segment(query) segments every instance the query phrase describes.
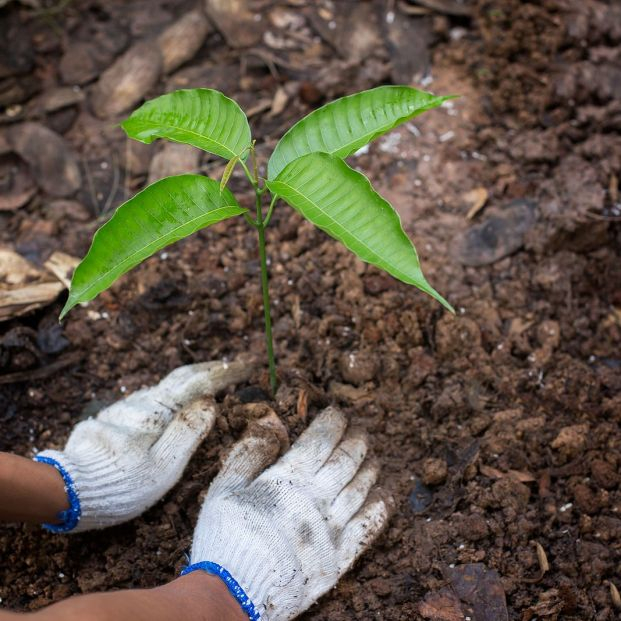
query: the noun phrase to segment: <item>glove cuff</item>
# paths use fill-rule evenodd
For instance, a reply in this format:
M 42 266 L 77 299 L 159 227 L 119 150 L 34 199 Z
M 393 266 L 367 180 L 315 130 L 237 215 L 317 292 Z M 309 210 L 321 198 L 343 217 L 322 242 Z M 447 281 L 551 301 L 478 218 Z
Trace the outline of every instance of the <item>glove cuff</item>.
M 225 568 L 215 563 L 208 561 L 193 563 L 182 570 L 180 575 L 183 576 L 197 570 L 201 570 L 218 577 L 222 580 L 231 594 L 240 605 L 243 611 L 247 614 L 250 621 L 259 621 L 260 615 L 250 598 L 245 592 L 241 586 Z
M 81 507 L 78 492 L 74 482 L 70 474 L 60 462 L 50 456 L 41 454 L 34 457 L 34 461 L 52 466 L 59 472 L 63 479 L 65 492 L 66 492 L 69 505 L 69 508 L 63 511 L 58 514 L 59 524 L 54 524 L 44 523 L 43 528 L 55 533 L 65 533 L 71 531 L 77 526 L 81 516 Z

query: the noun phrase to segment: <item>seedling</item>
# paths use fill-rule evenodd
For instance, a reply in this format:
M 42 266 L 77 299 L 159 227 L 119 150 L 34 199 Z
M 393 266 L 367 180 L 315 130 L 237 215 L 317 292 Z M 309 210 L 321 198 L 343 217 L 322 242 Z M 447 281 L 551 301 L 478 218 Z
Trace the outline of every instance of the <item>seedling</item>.
M 344 159 L 379 136 L 423 112 L 437 107 L 451 97 L 441 97 L 405 86 L 383 86 L 336 100 L 312 112 L 289 129 L 276 146 L 268 162 L 266 179 L 259 175 L 254 143 L 247 118 L 237 103 L 214 89 L 179 90 L 146 102 L 120 125 L 129 137 L 148 144 L 159 138 L 190 145 L 224 158 L 229 161 L 220 182 L 201 175 L 187 174 L 165 178 L 152 184 L 121 205 L 107 222 L 95 234 L 89 251 L 77 268 L 72 280 L 68 299 L 60 315 L 60 320 L 77 304 L 92 300 L 122 275 L 164 247 L 210 225 L 234 216 L 241 216 L 257 230 L 270 384 L 275 392 L 277 379 L 272 337 L 265 234 L 278 199 L 282 199 L 312 223 L 342 243 L 362 260 L 381 268 L 396 278 L 429 294 L 454 313 L 451 305 L 428 284 L 422 272 L 415 247 L 404 232 L 398 215 L 391 205 L 374 190 L 366 177 L 348 166 Z M 254 218 L 247 208 L 241 206 L 226 186 L 234 167 L 239 164 L 243 169 L 256 195 Z M 266 213 L 263 205 L 268 194 L 271 198 Z

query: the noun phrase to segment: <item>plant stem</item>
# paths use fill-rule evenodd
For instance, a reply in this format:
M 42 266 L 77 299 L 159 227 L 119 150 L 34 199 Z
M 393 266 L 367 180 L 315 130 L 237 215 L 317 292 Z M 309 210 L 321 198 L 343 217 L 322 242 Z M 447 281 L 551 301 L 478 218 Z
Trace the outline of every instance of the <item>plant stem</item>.
M 258 179 L 254 178 L 252 174 L 250 172 L 248 168 L 248 167 L 244 161 L 240 159 L 239 162 L 241 165 L 248 179 L 255 190 L 255 193 L 258 189 Z
M 256 194 L 256 220 L 258 233 L 262 291 L 263 299 L 265 327 L 266 344 L 268 359 L 270 383 L 272 391 L 275 395 L 277 386 L 276 366 L 273 345 L 270 304 L 267 263 L 265 237 L 265 226 L 263 219 L 261 200 L 261 195 L 258 191 Z
M 274 207 L 278 199 L 278 195 L 273 195 L 268 211 L 267 215 L 263 223 L 265 228 L 266 227 L 267 227 L 271 219 L 272 214 L 274 209 Z

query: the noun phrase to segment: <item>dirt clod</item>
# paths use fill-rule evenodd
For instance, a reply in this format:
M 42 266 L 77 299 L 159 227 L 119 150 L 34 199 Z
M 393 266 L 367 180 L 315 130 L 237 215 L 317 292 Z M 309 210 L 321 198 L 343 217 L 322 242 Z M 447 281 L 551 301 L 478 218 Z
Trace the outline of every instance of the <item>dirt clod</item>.
M 422 469 L 422 479 L 425 485 L 438 485 L 443 483 L 446 479 L 448 472 L 448 466 L 445 460 L 437 458 L 428 458 L 423 462 Z
M 587 435 L 589 431 L 589 426 L 585 424 L 565 426 L 560 430 L 558 434 L 551 444 L 551 447 L 556 450 L 563 456 L 567 458 L 571 458 L 581 451 L 586 446 L 587 440 Z

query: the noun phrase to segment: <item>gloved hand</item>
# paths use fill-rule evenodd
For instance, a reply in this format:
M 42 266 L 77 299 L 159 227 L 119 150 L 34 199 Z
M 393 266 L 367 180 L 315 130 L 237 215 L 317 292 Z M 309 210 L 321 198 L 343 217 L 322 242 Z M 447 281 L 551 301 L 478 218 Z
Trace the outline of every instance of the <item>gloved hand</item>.
M 345 434 L 346 420 L 342 413 L 331 407 L 319 414 L 290 450 L 274 465 L 262 472 L 278 453 L 278 441 L 274 435 L 249 436 L 236 444 L 209 489 L 200 513 L 193 539 L 190 565 L 183 573 L 201 569 L 221 577 L 251 620 L 285 621 L 296 617 L 332 588 L 381 530 L 388 517 L 387 502 L 380 497 L 367 497 L 377 478 L 378 466 L 366 460 L 367 438 L 360 434 Z
M 63 476 L 71 507 L 61 516 L 62 522 L 56 525 L 46 524 L 47 529 L 57 532 L 78 532 L 112 526 L 134 518 L 156 503 L 179 479 L 192 454 L 212 428 L 216 414 L 213 395 L 228 385 L 247 380 L 252 370 L 252 366 L 243 360 L 230 363 L 209 362 L 178 367 L 156 386 L 141 390 L 101 411 L 98 415 L 76 425 L 63 451 L 47 450 L 40 452 L 34 459 L 55 466 Z

